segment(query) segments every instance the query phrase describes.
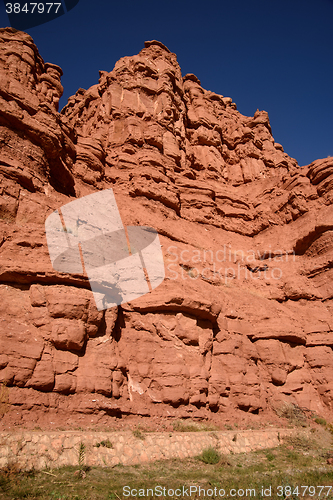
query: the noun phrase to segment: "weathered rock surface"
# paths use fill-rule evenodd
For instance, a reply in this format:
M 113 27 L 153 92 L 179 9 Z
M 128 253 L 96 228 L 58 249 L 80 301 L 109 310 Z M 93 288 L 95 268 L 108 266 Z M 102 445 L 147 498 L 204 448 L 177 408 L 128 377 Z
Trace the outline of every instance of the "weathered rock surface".
M 274 141 L 267 112 L 258 110 L 252 118 L 241 115 L 231 99 L 203 89 L 196 75 L 182 75 L 175 55 L 157 41 L 147 42 L 139 55 L 121 58 L 111 72 L 101 71 L 99 83 L 87 90 L 79 89 L 60 113 L 56 110 L 62 92 L 60 67 L 43 61 L 29 35 L 10 28 L 0 29 L 0 380 L 8 385 L 12 405 L 2 422 L 39 418 L 41 414 L 148 415 L 181 415 L 207 418 L 214 413 L 223 417 L 243 413 L 264 415 L 286 400 L 323 415 L 332 415 L 333 409 L 333 196 L 333 158 L 325 158 L 302 168 Z M 163 283 L 149 294 L 113 309 L 98 312 L 86 275 L 59 273 L 51 267 L 44 226 L 47 215 L 73 199 L 112 187 L 124 225 L 154 226 L 160 236 L 167 275 Z

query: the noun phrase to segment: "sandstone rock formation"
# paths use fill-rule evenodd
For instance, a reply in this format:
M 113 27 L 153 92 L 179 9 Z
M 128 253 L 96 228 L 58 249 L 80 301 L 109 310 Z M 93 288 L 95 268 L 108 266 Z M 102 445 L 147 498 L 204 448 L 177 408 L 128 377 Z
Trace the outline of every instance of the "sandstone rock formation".
M 274 141 L 267 112 L 258 110 L 253 117 L 242 116 L 231 99 L 203 89 L 195 74 L 183 76 L 175 56 L 160 42 L 150 41 L 137 56 L 121 58 L 111 72 L 101 71 L 99 83 L 87 90 L 79 89 L 59 114 L 57 107 L 62 92 L 60 67 L 43 61 L 29 35 L 7 27 L 0 30 L 0 298 L 0 380 L 8 385 L 12 407 L 2 422 L 36 419 L 42 414 L 142 415 L 218 417 L 222 420 L 238 413 L 265 415 L 286 400 L 324 416 L 333 414 L 333 282 L 333 157 L 301 167 Z M 86 275 L 59 273 L 52 268 L 45 236 L 45 220 L 50 213 L 73 199 L 107 188 L 113 188 L 124 225 L 148 225 L 158 230 L 164 256 L 166 277 L 163 283 L 149 294 L 113 309 L 97 311 Z

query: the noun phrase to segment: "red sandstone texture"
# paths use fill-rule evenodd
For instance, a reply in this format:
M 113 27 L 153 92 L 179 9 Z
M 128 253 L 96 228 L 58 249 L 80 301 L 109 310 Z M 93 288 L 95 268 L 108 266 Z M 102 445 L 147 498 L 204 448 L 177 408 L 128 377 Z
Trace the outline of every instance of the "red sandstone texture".
M 79 415 L 97 420 L 109 416 L 142 416 L 215 418 L 221 421 L 246 415 L 264 417 L 287 401 L 329 418 L 333 410 L 333 268 L 333 158 L 322 159 L 302 168 L 274 141 L 267 112 L 258 110 L 252 118 L 241 115 L 232 99 L 203 89 L 194 74 L 182 75 L 175 55 L 159 42 L 151 40 L 137 56 L 121 58 L 111 72 L 101 71 L 99 83 L 87 90 L 79 89 L 59 114 L 57 105 L 62 92 L 60 67 L 43 61 L 31 37 L 8 27 L 0 31 L 0 380 L 8 385 L 11 405 L 2 419 L 2 425 L 59 418 L 68 423 Z M 45 220 L 54 210 L 77 198 L 112 187 L 124 225 L 147 225 L 158 230 L 164 256 L 166 277 L 159 287 L 139 299 L 105 311 L 97 311 L 87 276 L 59 273 L 52 268 L 45 236 Z

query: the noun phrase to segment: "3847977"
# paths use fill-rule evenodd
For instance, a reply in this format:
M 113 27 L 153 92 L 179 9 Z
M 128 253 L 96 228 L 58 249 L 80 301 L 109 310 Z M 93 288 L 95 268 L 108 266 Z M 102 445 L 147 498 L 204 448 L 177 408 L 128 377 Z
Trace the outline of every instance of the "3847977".
M 57 14 L 59 9 L 62 4 L 60 3 L 47 2 L 43 3 L 43 2 L 37 3 L 25 3 L 23 6 L 19 3 L 5 3 L 6 9 L 6 14 L 19 14 L 24 13 L 28 14 L 29 13 L 34 14 L 32 13 L 47 14 Z

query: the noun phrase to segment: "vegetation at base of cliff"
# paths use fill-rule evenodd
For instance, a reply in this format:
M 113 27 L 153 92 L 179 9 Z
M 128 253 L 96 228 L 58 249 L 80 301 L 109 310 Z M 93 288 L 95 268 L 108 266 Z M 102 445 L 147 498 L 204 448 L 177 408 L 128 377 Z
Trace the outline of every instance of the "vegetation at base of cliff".
M 284 498 L 308 500 L 311 498 L 333 500 L 333 466 L 328 463 L 333 456 L 333 450 L 330 444 L 330 432 L 322 427 L 318 429 L 308 429 L 307 435 L 301 434 L 286 438 L 283 444 L 276 448 L 247 453 L 223 455 L 214 450 L 205 450 L 200 456 L 192 458 L 166 460 L 148 464 L 127 466 L 119 465 L 111 468 L 91 467 L 84 467 L 82 445 L 79 450 L 79 462 L 77 467 L 67 467 L 51 470 L 22 472 L 17 464 L 13 463 L 0 471 L 0 500 L 17 500 L 21 499 L 36 500 L 121 500 L 127 498 L 179 498 L 208 499 L 223 498 L 217 494 L 222 489 L 226 492 L 225 499 L 232 488 L 237 491 L 237 500 L 251 497 L 260 500 L 267 497 L 261 493 L 271 487 L 272 494 L 269 498 Z M 188 494 L 190 486 L 210 490 L 209 495 L 204 496 L 193 493 L 190 497 L 185 493 L 178 496 L 139 495 L 139 490 L 155 489 L 156 485 L 171 491 L 184 487 Z M 278 487 L 283 487 L 283 495 L 277 496 Z M 326 486 L 319 495 L 320 487 Z M 124 495 L 129 491 L 133 495 Z M 127 485 L 127 491 L 122 490 Z M 248 489 L 252 489 L 251 496 Z

